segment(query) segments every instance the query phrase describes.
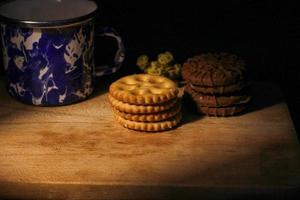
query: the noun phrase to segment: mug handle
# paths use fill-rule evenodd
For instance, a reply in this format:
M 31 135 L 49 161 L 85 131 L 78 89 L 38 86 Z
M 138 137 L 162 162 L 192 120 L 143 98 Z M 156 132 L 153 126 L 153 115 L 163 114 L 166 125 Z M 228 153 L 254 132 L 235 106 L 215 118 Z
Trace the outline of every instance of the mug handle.
M 113 38 L 117 41 L 118 49 L 116 52 L 114 59 L 114 65 L 112 66 L 107 65 L 97 66 L 95 68 L 94 75 L 98 77 L 100 76 L 107 75 L 111 74 L 115 72 L 120 68 L 122 64 L 125 59 L 125 49 L 122 38 L 120 36 L 113 28 L 109 27 L 101 27 L 100 30 L 102 33 L 99 34 L 99 36 L 104 37 L 104 36 Z

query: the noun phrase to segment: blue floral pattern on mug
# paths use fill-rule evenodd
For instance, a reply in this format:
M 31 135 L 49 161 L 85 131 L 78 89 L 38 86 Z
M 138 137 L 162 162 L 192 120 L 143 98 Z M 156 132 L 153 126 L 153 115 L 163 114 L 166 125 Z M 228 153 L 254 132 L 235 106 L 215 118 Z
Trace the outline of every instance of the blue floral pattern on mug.
M 7 83 L 7 87 L 10 94 L 17 99 L 25 103 L 30 104 L 43 106 L 62 105 L 70 104 L 84 99 L 92 93 L 93 89 L 93 76 L 94 62 L 93 58 L 94 46 L 94 26 L 91 20 L 85 23 L 77 25 L 65 27 L 65 26 L 53 28 L 23 28 L 13 25 L 1 25 L 3 47 L 4 61 Z

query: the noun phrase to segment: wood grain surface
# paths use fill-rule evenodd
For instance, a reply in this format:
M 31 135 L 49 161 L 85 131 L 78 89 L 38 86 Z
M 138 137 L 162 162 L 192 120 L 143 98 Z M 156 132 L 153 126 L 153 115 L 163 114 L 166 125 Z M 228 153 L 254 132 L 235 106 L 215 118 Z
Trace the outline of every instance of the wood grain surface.
M 249 198 L 257 196 L 267 197 L 297 194 L 300 184 L 300 148 L 287 107 L 278 88 L 271 84 L 261 83 L 254 84 L 253 88 L 255 92 L 252 103 L 246 113 L 239 116 L 228 118 L 203 117 L 194 113 L 190 106 L 184 105 L 184 117 L 182 125 L 174 130 L 153 134 L 132 131 L 124 128 L 115 122 L 106 97 L 107 87 L 100 85 L 94 95 L 86 101 L 69 106 L 57 107 L 35 107 L 17 102 L 7 94 L 1 81 L 0 97 L 0 199 L 150 199 L 211 198 L 248 196 Z

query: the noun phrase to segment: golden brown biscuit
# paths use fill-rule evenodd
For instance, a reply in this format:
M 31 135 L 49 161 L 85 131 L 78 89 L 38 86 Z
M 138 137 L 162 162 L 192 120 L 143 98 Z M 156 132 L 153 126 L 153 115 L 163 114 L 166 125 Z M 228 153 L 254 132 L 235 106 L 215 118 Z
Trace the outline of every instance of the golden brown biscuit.
M 177 104 L 179 104 L 179 100 L 177 98 L 169 100 L 169 101 L 156 105 L 134 105 L 122 102 L 122 101 L 117 100 L 113 97 L 110 95 L 108 95 L 108 99 L 111 105 L 116 109 L 122 112 L 134 114 L 143 114 L 156 113 L 164 111 L 169 109 Z
M 116 99 L 123 102 L 136 105 L 154 105 L 166 102 L 177 97 L 178 93 L 178 88 L 175 82 L 167 78 L 160 76 L 144 74 L 139 74 L 137 75 L 130 75 L 122 78 L 116 81 L 110 86 L 109 91 L 110 95 Z
M 122 112 L 113 107 L 113 112 L 117 115 L 127 120 L 141 122 L 154 122 L 163 121 L 168 119 L 174 116 L 179 113 L 181 109 L 181 105 L 179 104 L 178 104 L 177 105 L 168 110 L 162 112 L 150 114 L 133 114 Z
M 181 112 L 180 113 L 169 119 L 161 122 L 139 122 L 127 120 L 116 114 L 114 115 L 116 120 L 124 127 L 130 129 L 140 131 L 151 132 L 155 132 L 168 130 L 173 128 L 177 126 L 180 122 L 182 117 Z

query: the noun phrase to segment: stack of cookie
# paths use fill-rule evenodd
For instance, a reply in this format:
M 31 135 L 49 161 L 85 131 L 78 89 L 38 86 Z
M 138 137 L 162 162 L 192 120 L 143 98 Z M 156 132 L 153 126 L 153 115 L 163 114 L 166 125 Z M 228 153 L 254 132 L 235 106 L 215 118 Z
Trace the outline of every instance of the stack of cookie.
M 219 54 L 205 54 L 188 59 L 186 63 L 183 65 L 182 72 L 182 77 L 187 83 L 185 90 L 192 98 L 196 104 L 199 112 L 211 116 L 231 116 L 239 113 L 244 110 L 251 97 L 247 93 L 245 87 L 247 84 L 245 78 L 245 71 L 244 62 L 235 55 L 224 53 Z
M 174 128 L 180 123 L 181 117 L 181 104 L 178 98 L 178 89 L 177 84 L 165 77 L 145 74 L 139 74 L 137 75 L 132 75 L 124 77 L 111 84 L 109 91 L 108 99 L 112 107 L 115 118 L 120 124 L 129 129 L 141 131 L 162 131 Z

